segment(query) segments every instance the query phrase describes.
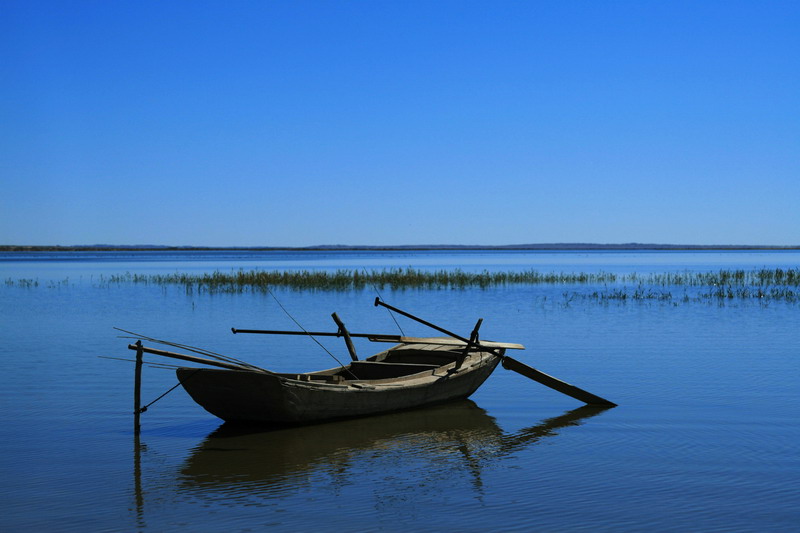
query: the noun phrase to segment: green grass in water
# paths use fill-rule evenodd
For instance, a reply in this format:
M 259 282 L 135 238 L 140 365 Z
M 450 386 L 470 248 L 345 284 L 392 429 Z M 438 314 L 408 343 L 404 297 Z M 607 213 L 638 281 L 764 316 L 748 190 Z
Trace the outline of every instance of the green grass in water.
M 369 271 L 342 269 L 334 271 L 301 270 L 295 271 L 244 270 L 198 274 L 179 273 L 167 274 L 136 274 L 128 273 L 99 278 L 100 284 L 142 284 L 164 286 L 182 286 L 189 292 L 229 293 L 266 292 L 271 288 L 287 288 L 295 290 L 318 290 L 337 291 L 360 290 L 366 288 L 387 289 L 458 289 L 521 285 L 602 285 L 604 289 L 576 296 L 604 301 L 615 300 L 675 300 L 687 297 L 672 298 L 671 290 L 693 288 L 693 297 L 703 299 L 762 299 L 796 301 L 800 298 L 800 268 L 788 269 L 726 270 L 712 272 L 683 272 L 640 274 L 586 273 L 545 273 L 535 270 L 496 272 L 467 272 L 460 269 L 430 271 L 411 268 L 396 268 Z M 38 281 L 29 279 L 12 280 L 8 279 L 5 286 L 39 287 Z

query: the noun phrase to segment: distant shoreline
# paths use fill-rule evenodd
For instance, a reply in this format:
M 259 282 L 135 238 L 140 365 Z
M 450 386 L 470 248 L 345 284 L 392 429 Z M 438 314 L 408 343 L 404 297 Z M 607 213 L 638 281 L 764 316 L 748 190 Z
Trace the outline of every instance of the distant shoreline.
M 251 251 L 405 251 L 605 251 L 717 251 L 800 250 L 800 245 L 692 245 L 670 244 L 644 244 L 636 243 L 614 244 L 570 243 L 545 243 L 541 244 L 497 245 L 388 245 L 380 246 L 336 245 L 323 245 L 298 247 L 280 246 L 220 247 L 186 246 L 136 245 L 72 245 L 68 246 L 12 245 L 0 245 L 0 252 L 87 252 L 152 251 Z

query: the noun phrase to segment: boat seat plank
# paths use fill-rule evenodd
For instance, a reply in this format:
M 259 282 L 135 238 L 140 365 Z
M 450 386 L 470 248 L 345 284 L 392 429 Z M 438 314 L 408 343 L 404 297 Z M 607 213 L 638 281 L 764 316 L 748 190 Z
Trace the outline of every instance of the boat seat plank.
M 373 342 L 398 342 L 402 344 L 422 344 L 452 346 L 464 346 L 467 344 L 459 339 L 442 337 L 393 337 L 371 336 L 367 339 Z M 479 341 L 479 345 L 486 348 L 499 348 L 524 350 L 525 348 L 522 344 L 487 341 Z
M 432 370 L 440 367 L 442 365 L 421 363 L 403 363 L 361 360 L 352 362 L 349 366 L 350 370 L 361 380 L 382 379 L 405 376 Z

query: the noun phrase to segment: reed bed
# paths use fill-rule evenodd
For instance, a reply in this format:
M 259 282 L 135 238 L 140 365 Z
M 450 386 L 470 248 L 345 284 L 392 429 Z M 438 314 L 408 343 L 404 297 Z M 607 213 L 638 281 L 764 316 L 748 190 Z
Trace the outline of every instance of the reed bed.
M 800 268 L 792 269 L 724 270 L 713 272 L 682 272 L 639 274 L 541 272 L 533 269 L 521 271 L 489 272 L 469 272 L 459 269 L 430 271 L 411 268 L 398 268 L 367 271 L 342 269 L 334 271 L 301 270 L 295 271 L 244 270 L 198 274 L 181 273 L 148 275 L 128 273 L 109 277 L 105 281 L 112 284 L 135 283 L 182 286 L 190 291 L 234 293 L 256 291 L 266 292 L 271 286 L 299 290 L 360 290 L 366 288 L 389 289 L 451 289 L 484 288 L 513 285 L 601 285 L 614 287 L 596 293 L 610 299 L 670 299 L 672 289 L 694 287 L 704 298 L 751 298 L 796 299 L 800 288 Z M 630 290 L 627 284 L 635 285 Z
M 758 286 L 762 287 L 772 285 L 796 287 L 800 286 L 800 268 L 788 269 L 775 268 L 775 269 L 739 270 L 722 270 L 714 272 L 682 272 L 639 275 L 634 273 L 623 277 L 624 281 L 636 282 L 637 281 L 651 285 L 670 286 Z
M 223 292 L 265 291 L 271 287 L 281 287 L 302 290 L 358 290 L 371 287 L 381 289 L 435 289 L 479 287 L 484 288 L 503 285 L 520 284 L 571 284 L 610 283 L 616 281 L 616 275 L 608 273 L 587 274 L 543 273 L 533 270 L 518 272 L 467 272 L 460 269 L 449 270 L 427 271 L 410 268 L 366 271 L 341 269 L 334 271 L 289 271 L 243 270 L 227 273 L 216 271 L 210 274 L 191 274 L 179 273 L 160 275 L 125 274 L 112 276 L 105 279 L 109 284 L 140 283 L 160 285 L 178 285 L 202 291 Z
M 721 270 L 713 272 L 680 272 L 637 274 L 541 272 L 533 269 L 521 271 L 489 272 L 469 272 L 459 269 L 428 271 L 408 267 L 367 271 L 343 269 L 333 271 L 315 270 L 282 271 L 264 270 L 244 270 L 195 274 L 177 272 L 170 274 L 137 274 L 129 273 L 101 277 L 94 280 L 102 285 L 123 284 L 138 284 L 183 287 L 187 292 L 214 293 L 268 292 L 272 288 L 284 288 L 301 291 L 308 290 L 342 291 L 361 290 L 366 288 L 403 290 L 408 289 L 459 289 L 522 285 L 561 285 L 566 287 L 587 286 L 588 290 L 573 292 L 571 297 L 604 301 L 653 300 L 677 302 L 692 299 L 707 299 L 725 300 L 740 299 L 800 301 L 800 268 L 740 270 Z M 38 280 L 26 279 L 15 280 L 7 279 L 5 285 L 31 288 L 39 286 Z
M 634 288 L 625 287 L 612 289 L 607 287 L 602 290 L 589 293 L 583 293 L 576 291 L 564 294 L 565 301 L 569 302 L 576 299 L 589 299 L 605 303 L 613 301 L 623 302 L 630 301 L 655 301 L 676 303 L 687 303 L 693 301 L 704 301 L 715 300 L 720 302 L 735 300 L 751 300 L 764 302 L 779 301 L 790 303 L 800 303 L 800 291 L 785 287 L 743 287 L 721 286 L 706 288 L 692 292 L 685 291 L 681 294 L 675 295 L 670 290 L 655 290 L 651 288 L 639 286 Z
M 16 286 L 26 288 L 31 288 L 38 287 L 39 283 L 38 279 L 15 279 L 9 278 L 5 280 L 5 286 Z

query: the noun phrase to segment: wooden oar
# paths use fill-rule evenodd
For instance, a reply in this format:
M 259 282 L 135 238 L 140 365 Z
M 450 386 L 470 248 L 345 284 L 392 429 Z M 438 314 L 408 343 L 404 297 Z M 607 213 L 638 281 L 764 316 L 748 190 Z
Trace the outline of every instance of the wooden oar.
M 504 356 L 502 360 L 502 366 L 507 369 L 515 372 L 529 378 L 557 391 L 584 402 L 589 405 L 614 407 L 616 404 L 573 385 L 560 380 L 508 356 Z
M 480 341 L 476 341 L 471 343 L 480 348 L 484 348 L 488 351 L 501 358 L 503 367 L 518 373 L 557 391 L 591 405 L 606 406 L 612 407 L 618 405 L 603 398 L 558 379 L 497 351 Z M 471 341 L 429 322 L 383 302 L 376 296 L 375 306 L 381 305 L 392 311 L 428 326 L 460 341 L 469 345 Z

